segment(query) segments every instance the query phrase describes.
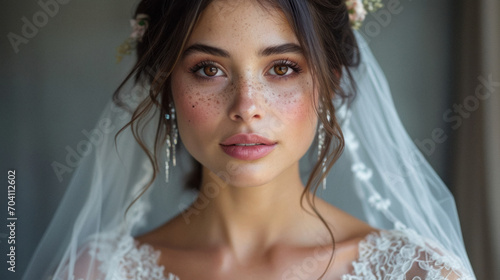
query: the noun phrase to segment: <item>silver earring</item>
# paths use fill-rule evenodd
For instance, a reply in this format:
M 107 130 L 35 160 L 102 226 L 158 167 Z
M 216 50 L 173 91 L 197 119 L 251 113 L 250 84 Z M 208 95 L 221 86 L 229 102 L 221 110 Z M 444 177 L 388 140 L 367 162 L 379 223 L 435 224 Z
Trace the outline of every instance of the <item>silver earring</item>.
M 319 159 L 320 161 L 321 153 L 325 145 L 325 131 L 323 123 L 322 123 L 320 119 L 318 129 L 318 161 Z M 323 158 L 321 164 L 322 168 L 322 172 L 325 173 L 326 171 L 326 158 Z M 327 189 L 326 188 L 326 175 L 322 183 L 323 190 Z M 320 106 L 319 111 L 320 115 L 322 113 L 322 109 Z M 328 118 L 329 120 L 329 116 L 327 116 Z
M 167 136 L 166 143 L 166 149 L 165 172 L 165 179 L 168 184 L 169 181 L 169 174 L 171 155 L 172 157 L 172 164 L 175 168 L 176 164 L 176 148 L 178 136 L 178 130 L 176 126 L 176 120 L 175 109 L 170 103 L 170 113 L 165 114 L 166 120 L 170 121 L 170 125 L 171 129 Z

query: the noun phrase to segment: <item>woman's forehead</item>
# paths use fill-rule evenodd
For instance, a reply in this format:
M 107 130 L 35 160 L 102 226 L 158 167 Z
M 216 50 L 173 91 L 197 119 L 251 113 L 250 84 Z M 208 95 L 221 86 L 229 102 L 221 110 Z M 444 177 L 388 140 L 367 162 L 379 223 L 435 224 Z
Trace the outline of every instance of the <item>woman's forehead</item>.
M 284 14 L 281 10 L 274 8 L 269 5 L 264 5 L 255 0 L 215 0 L 203 11 L 198 20 L 188 42 L 188 45 L 196 43 L 217 43 L 223 45 L 219 47 L 239 46 L 244 45 L 264 43 L 273 45 L 287 43 L 299 43 Z

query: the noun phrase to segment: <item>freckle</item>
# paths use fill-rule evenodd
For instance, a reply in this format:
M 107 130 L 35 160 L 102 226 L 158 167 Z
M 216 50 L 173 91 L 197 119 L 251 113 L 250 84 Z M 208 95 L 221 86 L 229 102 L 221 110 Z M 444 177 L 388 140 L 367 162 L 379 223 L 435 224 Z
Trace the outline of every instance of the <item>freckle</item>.
M 198 96 L 201 94 L 198 92 L 195 94 Z
M 220 104 L 220 102 L 218 101 L 215 103 Z

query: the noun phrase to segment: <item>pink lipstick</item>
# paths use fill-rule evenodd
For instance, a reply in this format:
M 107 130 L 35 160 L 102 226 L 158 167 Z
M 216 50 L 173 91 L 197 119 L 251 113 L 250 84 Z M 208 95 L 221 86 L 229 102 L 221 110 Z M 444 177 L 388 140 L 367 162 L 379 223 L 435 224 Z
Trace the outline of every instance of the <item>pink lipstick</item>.
M 224 152 L 230 156 L 242 160 L 249 160 L 247 161 L 256 160 L 262 158 L 269 154 L 276 146 L 276 142 L 263 137 L 256 134 L 236 134 L 224 140 L 220 145 Z

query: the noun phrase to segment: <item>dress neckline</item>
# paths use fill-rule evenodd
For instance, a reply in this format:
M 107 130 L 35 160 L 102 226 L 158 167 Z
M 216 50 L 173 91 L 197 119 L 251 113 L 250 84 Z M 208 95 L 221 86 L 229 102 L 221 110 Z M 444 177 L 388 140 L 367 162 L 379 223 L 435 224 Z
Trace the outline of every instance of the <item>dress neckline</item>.
M 174 274 L 170 272 L 165 272 L 165 266 L 158 263 L 161 253 L 160 249 L 156 249 L 151 245 L 147 243 L 141 243 L 137 240 L 133 240 L 135 253 L 139 253 L 139 255 L 148 255 L 153 257 L 150 259 L 151 263 L 147 265 L 150 266 L 156 271 L 162 271 L 162 274 L 166 273 L 167 274 L 162 276 L 164 277 L 157 280 L 183 280 Z M 365 237 L 358 242 L 358 250 L 356 259 L 352 263 L 351 267 L 350 272 L 341 276 L 342 280 L 352 278 L 344 278 L 347 277 L 351 277 L 354 270 L 355 264 L 359 264 L 362 260 L 360 260 L 361 252 L 364 252 L 366 250 L 361 248 L 368 240 L 375 240 L 381 237 L 381 230 L 374 230 L 366 235 Z M 156 280 L 156 278 L 153 279 Z
M 462 275 L 461 279 L 475 279 L 463 274 L 464 270 L 460 260 L 431 241 L 427 240 L 411 229 L 403 229 L 401 230 L 376 230 L 366 235 L 358 244 L 358 255 L 349 272 L 341 276 L 340 280 L 377 279 L 395 280 L 405 276 L 418 275 L 408 279 L 431 279 L 438 280 L 447 278 L 442 274 Z M 101 253 L 97 258 L 112 275 L 123 276 L 114 279 L 183 280 L 169 272 L 165 272 L 165 267 L 158 263 L 161 253 L 148 243 L 140 243 L 131 236 L 123 236 L 118 239 L 110 239 L 111 243 L 118 242 L 115 252 L 106 251 L 106 245 L 110 249 L 112 245 L 105 243 L 99 246 Z

